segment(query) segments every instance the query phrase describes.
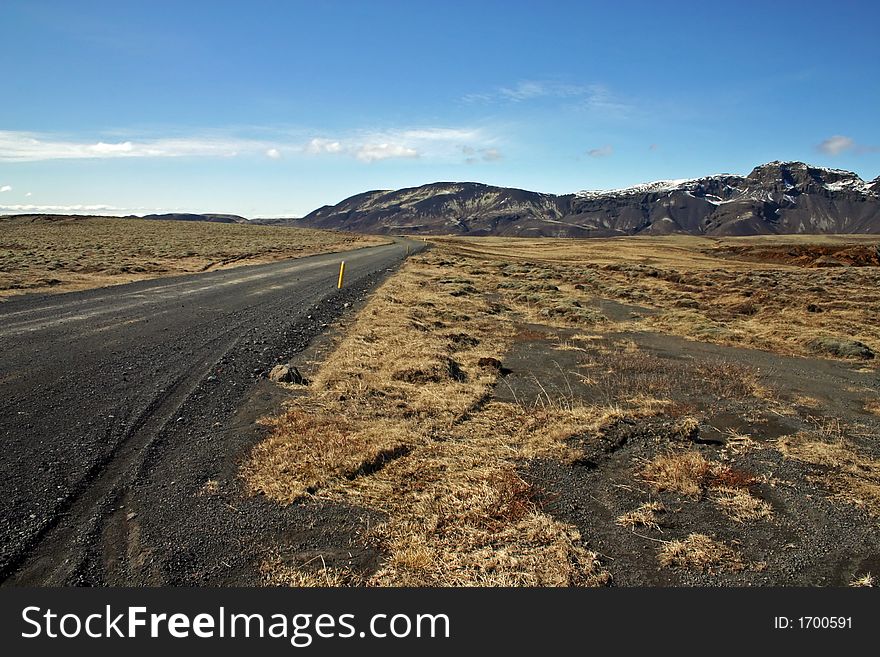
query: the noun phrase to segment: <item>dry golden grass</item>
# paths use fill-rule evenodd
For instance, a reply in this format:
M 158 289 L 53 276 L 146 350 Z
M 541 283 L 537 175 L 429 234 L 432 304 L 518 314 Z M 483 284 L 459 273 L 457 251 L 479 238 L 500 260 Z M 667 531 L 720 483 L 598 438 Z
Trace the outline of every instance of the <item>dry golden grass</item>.
M 659 529 L 658 514 L 665 513 L 666 509 L 662 502 L 656 501 L 641 504 L 637 509 L 625 513 L 618 517 L 615 521 L 617 525 L 634 529 L 637 527 L 643 527 L 651 529 Z
M 271 433 L 241 469 L 250 489 L 285 504 L 315 497 L 372 509 L 386 518 L 365 536 L 386 556 L 379 570 L 365 575 L 267 562 L 267 581 L 368 586 L 503 586 L 602 585 L 610 578 L 574 528 L 551 517 L 542 507 L 542 495 L 519 474 L 529 458 L 579 463 L 589 445 L 621 418 L 664 416 L 680 418 L 669 436 L 677 445 L 686 446 L 699 425 L 687 395 L 742 401 L 775 400 L 756 370 L 724 361 L 677 361 L 661 358 L 610 332 L 616 328 L 663 327 L 663 322 L 685 315 L 704 328 L 663 329 L 702 339 L 799 353 L 798 322 L 768 300 L 739 296 L 734 287 L 782 290 L 782 300 L 804 297 L 799 287 L 812 276 L 831 274 L 813 271 L 788 288 L 787 276 L 798 268 L 719 260 L 702 241 L 614 243 L 599 256 L 582 244 L 537 241 L 526 248 L 520 242 L 440 240 L 442 247 L 413 258 L 378 290 L 349 332 L 313 378 L 312 385 L 269 424 Z M 735 522 L 754 522 L 773 517 L 771 507 L 748 491 L 754 478 L 682 446 L 651 459 L 637 473 L 655 492 L 671 492 L 713 505 Z M 583 383 L 602 404 L 588 404 L 575 394 L 547 393 L 532 403 L 502 403 L 491 398 L 503 355 L 514 341 L 549 340 L 583 366 Z M 728 546 L 697 533 L 665 545 L 660 557 L 664 565 L 735 570 L 744 567 L 741 557 Z M 653 307 L 658 314 L 636 322 L 610 319 L 590 304 L 595 296 Z M 660 509 L 646 505 L 616 518 L 620 526 L 657 528 Z M 749 436 L 731 435 L 721 460 L 756 446 Z M 827 313 L 810 313 L 824 331 L 832 332 Z M 523 318 L 556 329 L 535 331 L 521 327 Z M 757 337 L 741 335 L 753 321 Z M 733 334 L 702 330 L 730 326 Z M 713 293 L 720 293 L 716 307 L 706 303 Z
M 851 582 L 850 586 L 855 587 L 866 587 L 868 588 L 876 586 L 876 578 L 869 572 L 862 575 L 855 577 Z
M 790 354 L 837 358 L 859 358 L 861 343 L 880 352 L 880 325 L 868 319 L 880 311 L 880 267 L 806 268 L 779 262 L 757 262 L 730 254 L 745 247 L 771 246 L 784 252 L 787 245 L 824 245 L 877 244 L 876 236 L 791 236 L 718 239 L 682 236 L 601 239 L 435 238 L 444 247 L 496 264 L 492 272 L 503 277 L 495 283 L 505 302 L 537 321 L 559 325 L 610 328 L 614 323 L 590 305 L 597 297 L 650 308 L 655 313 L 628 324 L 703 341 L 758 348 Z
M 335 568 L 322 565 L 311 570 L 300 568 L 285 564 L 279 557 L 275 556 L 266 560 L 261 564 L 260 569 L 264 583 L 268 586 L 281 586 L 299 588 L 336 588 L 354 586 L 361 584 L 363 580 L 358 574 L 347 568 Z
M 431 238 L 432 242 L 441 243 L 460 252 L 481 257 L 492 257 L 505 260 L 534 262 L 541 261 L 570 264 L 612 264 L 623 261 L 651 264 L 659 262 L 666 264 L 686 263 L 696 256 L 698 261 L 708 268 L 714 260 L 701 254 L 702 249 L 713 246 L 716 242 L 712 239 L 687 236 L 667 237 L 642 237 L 595 239 L 511 238 L 494 237 L 480 238 Z
M 0 218 L 0 297 L 23 292 L 56 292 L 115 284 L 168 275 L 181 274 L 349 249 L 389 242 L 382 238 L 308 229 L 192 221 L 165 221 L 104 217 Z
M 666 403 L 672 415 L 674 399 L 700 398 L 710 395 L 720 399 L 750 400 L 754 398 L 771 400 L 776 394 L 762 382 L 760 372 L 752 367 L 722 359 L 695 360 L 666 358 L 631 346 L 631 342 L 615 341 L 612 333 L 606 340 L 585 342 L 569 338 L 568 343 L 572 345 L 569 350 L 578 352 L 581 382 L 593 389 L 596 394 L 612 403 L 621 403 L 622 399 L 637 404 L 640 399 L 654 405 L 658 402 Z
M 753 495 L 746 488 L 726 486 L 720 486 L 713 489 L 713 502 L 728 516 L 738 522 L 749 522 L 768 519 L 772 517 L 772 507 L 766 502 Z
M 796 394 L 792 396 L 792 404 L 813 410 L 821 408 L 823 402 L 817 398 L 808 395 L 800 394 Z
M 880 416 L 880 399 L 873 399 L 865 402 L 865 406 L 864 407 L 867 412 Z
M 659 550 L 658 558 L 662 567 L 672 567 L 693 568 L 702 570 L 711 569 L 738 571 L 745 568 L 745 564 L 739 552 L 722 543 L 703 534 L 693 533 L 682 540 L 666 542 Z
M 593 554 L 584 548 L 576 530 L 547 516 L 534 501 L 535 490 L 518 475 L 512 452 L 506 453 L 494 437 L 463 426 L 471 439 L 460 438 L 427 445 L 409 458 L 397 461 L 370 478 L 358 479 L 349 492 L 348 498 L 385 511 L 390 520 L 374 529 L 374 536 L 390 555 L 381 569 L 370 580 L 370 584 L 400 586 L 554 586 L 601 585 L 609 580 Z
M 343 340 L 316 374 L 306 395 L 295 397 L 281 416 L 269 421 L 270 436 L 255 448 L 241 471 L 251 491 L 287 504 L 313 495 L 380 511 L 387 520 L 367 536 L 387 557 L 380 570 L 359 583 L 374 586 L 544 586 L 603 585 L 609 579 L 593 553 L 584 548 L 577 531 L 542 512 L 538 493 L 518 475 L 522 460 L 535 453 L 565 454 L 569 437 L 600 425 L 609 414 L 601 409 L 547 406 L 535 412 L 515 404 L 487 401 L 499 374 L 497 365 L 514 330 L 485 296 L 474 292 L 458 267 L 454 277 L 442 256 L 428 253 L 413 258 L 378 290 Z M 267 561 L 268 581 L 297 583 L 339 583 L 339 573 L 293 573 L 297 568 Z
M 297 408 L 291 408 L 281 415 L 265 422 L 272 430 L 271 436 L 256 446 L 250 460 L 245 464 L 243 473 L 252 489 L 284 503 L 290 503 L 308 494 L 329 486 L 335 480 L 351 478 L 364 468 L 380 466 L 383 461 L 400 455 L 414 442 L 408 434 L 406 424 L 376 420 L 368 426 L 347 422 L 344 417 L 310 413 Z
M 701 453 L 692 450 L 666 452 L 655 457 L 640 470 L 639 476 L 658 492 L 671 492 L 698 499 L 707 491 L 713 503 L 726 515 L 737 522 L 750 522 L 772 518 L 772 508 L 768 503 L 753 495 L 748 489 L 753 479 L 741 472 L 733 470 L 719 462 L 706 459 Z
M 520 442 L 522 456 L 529 458 L 552 458 L 571 463 L 582 457 L 582 449 L 570 443 L 570 439 L 577 436 L 595 436 L 605 427 L 625 416 L 621 409 L 613 407 L 594 407 L 577 404 L 561 403 L 557 405 L 546 404 L 534 409 L 516 407 L 517 420 L 514 434 Z
M 668 398 L 664 399 L 642 394 L 626 398 L 627 414 L 636 417 L 650 417 L 664 415 L 674 417 L 679 414 L 681 410 L 679 402 Z
M 749 435 L 729 428 L 726 432 L 726 436 L 724 448 L 724 452 L 727 457 L 741 454 L 745 452 L 750 451 L 758 447 L 760 444 Z
M 701 495 L 709 477 L 711 468 L 711 464 L 701 453 L 691 450 L 685 451 L 669 452 L 657 456 L 647 463 L 640 472 L 641 477 L 651 485 L 655 490 L 675 492 L 687 496 L 695 497 Z
M 826 429 L 825 435 L 806 433 L 780 439 L 777 445 L 784 456 L 817 466 L 818 473 L 815 478 L 828 488 L 836 497 L 863 508 L 873 515 L 880 516 L 880 462 L 859 452 L 856 448 L 841 437 L 830 440 Z

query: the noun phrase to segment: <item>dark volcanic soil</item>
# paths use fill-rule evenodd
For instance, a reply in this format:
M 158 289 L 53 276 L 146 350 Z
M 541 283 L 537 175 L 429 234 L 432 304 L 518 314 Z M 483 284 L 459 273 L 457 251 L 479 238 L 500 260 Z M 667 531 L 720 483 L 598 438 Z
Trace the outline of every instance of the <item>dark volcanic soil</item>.
M 815 477 L 821 469 L 783 456 L 775 446 L 779 437 L 813 429 L 830 417 L 851 429 L 846 439 L 874 458 L 880 457 L 880 418 L 864 411 L 864 397 L 880 390 L 878 371 L 860 371 L 845 362 L 779 356 L 765 352 L 699 343 L 653 333 L 614 333 L 588 343 L 584 351 L 556 348 L 570 339 L 573 331 L 529 325 L 523 328 L 503 364 L 511 372 L 496 386 L 496 398 L 528 405 L 576 402 L 601 403 L 628 398 L 633 390 L 675 400 L 677 413 L 699 418 L 699 428 L 685 446 L 670 415 L 617 421 L 601 435 L 588 435 L 572 440 L 585 454 L 575 465 L 545 459 L 530 461 L 522 475 L 542 491 L 545 509 L 560 520 L 576 525 L 590 548 L 598 551 L 616 586 L 754 585 L 848 585 L 855 577 L 880 568 L 880 522 L 863 509 L 837 498 Z M 712 503 L 710 490 L 696 497 L 655 491 L 638 474 L 654 456 L 687 447 L 726 467 L 739 484 L 772 506 L 772 518 L 737 522 Z M 660 567 L 657 554 L 666 541 L 683 539 L 697 531 L 740 551 L 745 569 Z M 662 502 L 667 511 L 658 515 L 659 528 L 618 526 L 617 517 L 653 500 Z M 744 380 L 752 372 L 771 391 L 767 398 L 755 397 L 736 380 L 738 371 Z M 755 442 L 749 449 L 737 450 L 730 431 L 749 436 Z M 810 406 L 800 405 L 805 397 L 813 398 Z

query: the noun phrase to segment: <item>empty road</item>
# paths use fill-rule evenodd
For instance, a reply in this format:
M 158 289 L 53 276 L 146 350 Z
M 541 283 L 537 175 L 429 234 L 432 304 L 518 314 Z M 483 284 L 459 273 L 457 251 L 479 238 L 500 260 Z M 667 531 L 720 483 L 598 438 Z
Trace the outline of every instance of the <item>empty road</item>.
M 401 262 L 407 250 L 421 245 L 400 241 L 390 245 L 194 275 L 146 281 L 68 294 L 12 298 L 0 305 L 0 580 L 9 585 L 253 583 L 253 563 L 259 556 L 261 533 L 283 532 L 293 519 L 262 501 L 235 502 L 234 496 L 214 495 L 208 508 L 200 487 L 212 479 L 227 493 L 237 486 L 236 462 L 254 441 L 253 430 L 234 427 L 236 414 L 271 366 L 290 359 L 344 309 Z M 336 291 L 336 277 L 340 260 L 346 260 L 346 289 Z

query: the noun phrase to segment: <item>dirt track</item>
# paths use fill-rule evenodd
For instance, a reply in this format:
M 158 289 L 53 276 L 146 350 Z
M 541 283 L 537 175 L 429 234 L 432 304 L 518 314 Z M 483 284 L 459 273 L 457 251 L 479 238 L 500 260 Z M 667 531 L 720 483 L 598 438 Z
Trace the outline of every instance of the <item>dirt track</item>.
M 245 398 L 272 400 L 261 379 L 274 364 L 291 359 L 331 322 L 403 259 L 407 245 L 398 244 L 198 275 L 143 282 L 64 295 L 22 297 L 0 304 L 0 434 L 4 442 L 0 465 L 0 575 L 7 585 L 113 584 L 242 584 L 254 582 L 253 555 L 266 547 L 260 539 L 289 525 L 293 512 L 253 499 L 236 508 L 206 482 L 235 480 L 233 461 L 255 441 L 252 419 L 234 415 Z M 346 259 L 347 285 L 341 292 L 335 289 L 339 259 Z M 344 526 L 346 510 L 340 510 L 339 520 Z

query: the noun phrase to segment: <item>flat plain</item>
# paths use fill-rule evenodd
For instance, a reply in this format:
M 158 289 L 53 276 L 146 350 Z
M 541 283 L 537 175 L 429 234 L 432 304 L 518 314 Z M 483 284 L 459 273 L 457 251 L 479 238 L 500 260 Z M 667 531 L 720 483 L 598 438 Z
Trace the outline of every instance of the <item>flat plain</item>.
M 40 215 L 0 217 L 0 300 L 13 294 L 70 291 L 164 276 L 208 271 L 247 264 L 258 264 L 277 260 L 388 243 L 387 239 L 318 230 L 194 221 L 143 220 L 130 218 Z
M 405 586 L 494 585 L 871 585 L 880 569 L 880 386 L 875 351 L 880 345 L 880 274 L 877 238 L 783 236 L 715 239 L 676 237 L 575 240 L 435 237 L 432 250 L 413 257 L 377 291 L 324 355 L 308 367 L 309 386 L 288 385 L 291 394 L 282 414 L 264 419 L 267 432 L 239 468 L 244 492 L 273 500 L 310 516 L 309 531 L 292 532 L 268 553 L 261 567 L 266 584 Z M 349 519 L 346 531 L 330 530 L 339 514 Z

